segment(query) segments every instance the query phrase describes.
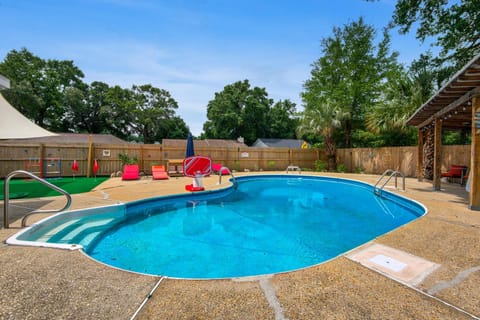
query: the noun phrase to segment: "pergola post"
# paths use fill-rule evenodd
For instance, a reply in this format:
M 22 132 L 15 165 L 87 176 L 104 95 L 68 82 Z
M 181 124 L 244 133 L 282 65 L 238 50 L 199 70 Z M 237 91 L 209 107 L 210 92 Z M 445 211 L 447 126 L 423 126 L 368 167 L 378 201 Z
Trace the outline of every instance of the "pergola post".
M 417 162 L 417 180 L 419 181 L 423 181 L 423 156 L 424 138 L 424 134 L 422 130 L 418 128 L 418 144 L 417 157 L 418 155 Z
M 433 190 L 437 191 L 441 189 L 441 156 L 442 138 L 441 140 L 442 132 L 442 122 L 440 117 L 435 118 L 434 137 L 434 157 L 433 180 Z
M 479 95 L 472 98 L 472 131 L 471 152 L 470 175 L 469 184 L 470 182 L 469 203 L 469 208 L 472 210 L 480 210 L 480 143 L 480 99 Z

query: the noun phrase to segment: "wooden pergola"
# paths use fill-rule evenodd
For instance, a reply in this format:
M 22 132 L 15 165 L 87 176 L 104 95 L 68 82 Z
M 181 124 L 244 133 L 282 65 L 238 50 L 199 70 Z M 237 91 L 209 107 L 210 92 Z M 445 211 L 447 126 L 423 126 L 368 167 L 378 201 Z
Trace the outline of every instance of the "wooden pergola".
M 441 182 L 441 175 L 442 129 L 461 130 L 470 129 L 472 138 L 471 145 L 470 176 L 469 208 L 473 210 L 480 210 L 480 54 L 475 57 L 449 80 L 446 84 L 413 114 L 407 121 L 408 125 L 415 126 L 418 130 L 418 178 L 423 179 L 423 157 L 424 131 L 433 130 L 434 134 L 433 188 L 435 190 L 440 190 Z

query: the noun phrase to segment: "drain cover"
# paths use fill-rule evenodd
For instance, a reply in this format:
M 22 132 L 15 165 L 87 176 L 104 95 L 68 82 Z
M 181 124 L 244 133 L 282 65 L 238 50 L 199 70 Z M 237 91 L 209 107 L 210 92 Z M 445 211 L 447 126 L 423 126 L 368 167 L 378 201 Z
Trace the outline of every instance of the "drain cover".
M 380 254 L 379 254 L 368 260 L 376 264 L 396 272 L 400 272 L 408 265 L 390 257 Z

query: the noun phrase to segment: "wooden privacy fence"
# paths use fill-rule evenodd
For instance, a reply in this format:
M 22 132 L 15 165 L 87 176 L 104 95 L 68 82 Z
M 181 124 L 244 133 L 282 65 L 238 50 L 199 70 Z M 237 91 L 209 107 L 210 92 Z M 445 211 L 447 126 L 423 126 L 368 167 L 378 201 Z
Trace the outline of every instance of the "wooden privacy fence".
M 122 162 L 119 154 L 127 155 L 131 159 L 135 159 L 144 173 L 150 175 L 152 165 L 167 165 L 169 159 L 184 159 L 186 147 L 164 147 L 158 144 L 125 144 L 121 145 L 89 144 L 70 145 L 66 144 L 10 144 L 0 144 L 0 176 L 4 177 L 9 173 L 15 170 L 25 170 L 40 174 L 45 177 L 78 175 L 79 176 L 92 176 L 93 161 L 97 159 L 98 167 L 97 175 L 101 176 L 110 175 L 122 170 Z M 252 171 L 267 170 L 285 170 L 287 166 L 292 164 L 304 168 L 313 169 L 317 159 L 325 159 L 324 154 L 321 150 L 311 149 L 263 148 L 244 147 L 240 148 L 204 148 L 195 148 L 196 155 L 202 155 L 211 157 L 214 163 L 219 163 L 233 170 L 241 171 L 248 170 Z M 78 172 L 73 172 L 72 163 L 76 160 L 78 164 Z
M 151 165 L 167 165 L 169 159 L 183 159 L 186 147 L 164 147 L 158 144 L 124 144 L 120 145 L 100 144 L 81 144 L 77 145 L 57 144 L 10 144 L 0 144 L 0 177 L 4 177 L 12 171 L 21 169 L 37 173 L 43 172 L 43 176 L 71 176 L 75 174 L 81 176 L 91 176 L 94 158 L 98 163 L 98 170 L 97 175 L 102 176 L 110 175 L 122 170 L 122 162 L 119 155 L 126 154 L 130 158 L 136 158 L 141 170 L 146 174 L 151 174 Z M 295 165 L 305 169 L 314 169 L 316 160 L 326 161 L 324 151 L 317 149 L 257 148 L 250 147 L 232 148 L 204 148 L 194 148 L 197 155 L 211 156 L 213 163 L 220 163 L 225 166 L 236 171 L 285 170 L 288 165 Z M 407 176 L 415 177 L 417 173 L 417 147 L 406 147 L 365 148 L 349 149 L 337 149 L 337 164 L 343 164 L 348 172 L 359 172 L 375 174 L 380 174 L 387 169 L 399 170 Z M 470 166 L 470 144 L 459 146 L 442 146 L 442 171 L 446 171 L 451 164 L 456 164 Z M 79 172 L 72 171 L 72 164 L 75 159 L 78 164 Z
M 413 177 L 417 176 L 418 146 L 412 146 L 410 147 L 395 147 L 369 148 L 341 149 L 337 150 L 337 164 L 344 164 L 347 172 L 360 172 L 372 174 L 382 174 L 385 170 L 390 169 L 398 170 L 406 176 Z M 446 172 L 451 164 L 470 166 L 470 145 L 449 145 L 447 146 L 442 146 L 442 152 L 441 167 L 442 172 Z

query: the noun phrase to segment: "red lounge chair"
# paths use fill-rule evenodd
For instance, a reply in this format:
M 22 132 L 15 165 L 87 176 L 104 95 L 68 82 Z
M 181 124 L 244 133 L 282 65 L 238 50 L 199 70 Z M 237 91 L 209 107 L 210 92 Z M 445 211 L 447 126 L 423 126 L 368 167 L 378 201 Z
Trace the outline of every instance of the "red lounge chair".
M 463 180 L 462 178 L 465 174 L 467 170 L 467 167 L 462 165 L 451 165 L 449 171 L 445 173 L 441 173 L 441 177 L 446 177 L 449 182 L 451 182 L 454 180 L 452 179 L 458 178 Z
M 220 172 L 221 168 L 222 168 L 222 164 L 215 163 L 213 164 L 212 165 L 212 170 L 218 174 L 225 175 L 229 175 L 230 173 L 229 169 L 225 168 Z
M 138 165 L 134 164 L 132 165 L 125 165 L 123 171 L 122 176 L 122 180 L 135 180 L 139 179 L 139 169 Z
M 166 171 L 165 170 L 165 166 L 161 165 L 156 165 L 158 166 L 152 166 L 152 178 L 155 180 L 160 180 L 169 179 L 169 177 Z

